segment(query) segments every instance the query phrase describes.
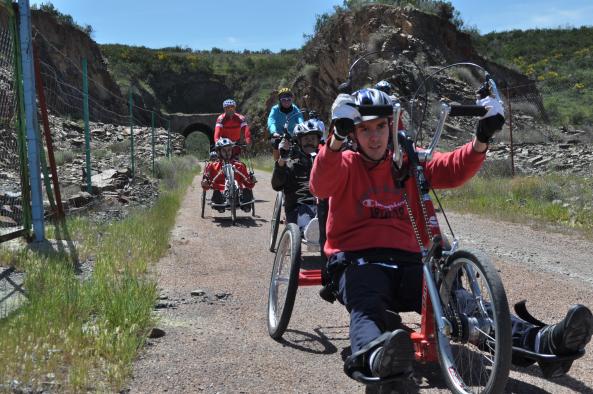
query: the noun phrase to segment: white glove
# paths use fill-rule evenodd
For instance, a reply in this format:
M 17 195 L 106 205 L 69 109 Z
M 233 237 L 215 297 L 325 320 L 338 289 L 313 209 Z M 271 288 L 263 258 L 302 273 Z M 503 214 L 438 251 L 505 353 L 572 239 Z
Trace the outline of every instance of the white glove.
M 354 121 L 357 119 L 361 119 L 361 116 L 351 95 L 342 93 L 338 95 L 333 104 L 331 109 L 332 115 L 332 119 L 344 119 L 342 118 L 350 119 Z
M 288 150 L 291 148 L 291 144 L 288 138 L 284 138 L 280 143 L 278 148 L 280 149 L 278 150 Z
M 476 105 L 484 106 L 488 111 L 485 115 L 479 119 L 484 119 L 499 114 L 504 117 L 504 112 L 503 103 L 495 98 L 491 96 L 484 97 L 486 98 L 476 100 Z

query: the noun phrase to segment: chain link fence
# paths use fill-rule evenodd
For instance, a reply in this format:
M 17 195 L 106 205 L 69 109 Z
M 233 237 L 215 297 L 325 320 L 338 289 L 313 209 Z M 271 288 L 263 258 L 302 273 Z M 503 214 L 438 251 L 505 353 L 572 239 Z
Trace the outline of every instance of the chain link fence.
M 18 73 L 16 53 L 17 38 L 15 34 L 16 24 L 10 8 L 0 2 L 0 242 L 14 237 L 21 233 L 27 226 L 27 209 L 28 203 L 23 193 L 23 179 L 26 179 L 26 162 L 21 160 L 25 157 L 24 139 L 20 129 L 21 123 L 19 117 L 17 77 Z
M 156 163 L 159 158 L 167 157 L 182 145 L 182 136 L 170 134 L 169 120 L 156 111 L 145 108 L 142 103 L 135 103 L 132 99 L 141 95 L 132 95 L 125 98 L 118 92 L 111 91 L 95 80 L 92 74 L 86 76 L 84 67 L 63 54 L 36 29 L 36 40 L 42 40 L 59 58 L 59 64 L 66 65 L 69 72 L 68 82 L 61 78 L 54 65 L 41 60 L 39 69 L 46 99 L 49 128 L 53 138 L 56 167 L 66 211 L 72 212 L 101 202 L 93 196 L 101 195 L 103 200 L 114 200 L 123 204 L 149 198 L 158 192 L 156 183 L 153 179 L 157 168 Z M 85 94 L 88 101 L 88 126 L 84 119 Z M 88 89 L 85 93 L 84 81 L 86 78 Z

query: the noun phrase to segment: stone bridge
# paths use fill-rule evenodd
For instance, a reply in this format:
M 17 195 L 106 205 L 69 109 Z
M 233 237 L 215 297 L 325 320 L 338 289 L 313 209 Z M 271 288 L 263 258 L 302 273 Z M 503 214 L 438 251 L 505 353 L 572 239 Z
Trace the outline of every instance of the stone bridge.
M 193 132 L 200 132 L 205 134 L 208 138 L 212 146 L 214 142 L 214 132 L 216 120 L 220 113 L 194 114 L 175 113 L 169 115 L 171 122 L 171 131 L 182 135 L 186 137 Z

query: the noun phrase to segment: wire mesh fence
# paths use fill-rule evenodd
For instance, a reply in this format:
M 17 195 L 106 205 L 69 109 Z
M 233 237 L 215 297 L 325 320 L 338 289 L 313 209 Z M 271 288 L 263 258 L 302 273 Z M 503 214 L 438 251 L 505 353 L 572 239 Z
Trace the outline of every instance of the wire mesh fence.
M 135 198 L 130 192 L 132 182 L 147 185 L 145 192 L 150 194 L 150 177 L 154 175 L 156 160 L 167 156 L 171 151 L 171 141 L 179 139 L 170 137 L 169 120 L 156 111 L 144 108 L 134 103 L 131 98 L 109 90 L 93 79 L 93 75 L 85 75 L 85 68 L 52 47 L 64 64 L 68 63 L 70 72 L 67 83 L 54 66 L 41 60 L 39 70 L 46 98 L 49 126 L 53 139 L 57 171 L 67 211 L 87 206 L 95 194 L 115 199 L 124 204 Z M 88 101 L 88 125 L 84 118 L 85 93 Z M 36 30 L 36 39 L 45 40 L 42 34 Z M 88 81 L 88 91 L 85 92 L 84 79 Z
M 23 198 L 23 180 L 26 163 L 20 163 L 23 156 L 24 142 L 19 129 L 19 120 L 17 75 L 16 42 L 14 17 L 8 14 L 10 10 L 0 5 L 0 239 L 5 240 L 22 231 L 26 225 L 26 212 L 24 208 L 28 204 Z
M 6 317 L 11 313 L 19 308 L 26 300 L 25 293 L 23 289 L 24 273 L 20 272 L 15 272 L 13 268 L 4 268 L 0 267 L 0 320 Z

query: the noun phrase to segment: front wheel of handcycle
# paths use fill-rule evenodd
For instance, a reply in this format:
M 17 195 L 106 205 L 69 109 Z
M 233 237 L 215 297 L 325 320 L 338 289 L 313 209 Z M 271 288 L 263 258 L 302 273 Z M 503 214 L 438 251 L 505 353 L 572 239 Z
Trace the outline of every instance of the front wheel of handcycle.
M 206 190 L 203 190 L 201 202 L 201 218 L 204 218 L 205 214 L 206 196 Z
M 270 252 L 275 252 L 276 242 L 277 236 L 280 223 L 281 212 L 284 198 L 283 192 L 279 191 L 276 195 L 276 198 L 271 221 L 270 222 L 271 227 L 270 228 L 270 233 L 269 248 Z
M 297 291 L 301 257 L 301 240 L 300 231 L 297 225 L 293 223 L 289 223 L 281 235 L 274 261 L 272 273 L 269 288 L 267 321 L 269 334 L 272 338 L 277 339 L 281 338 L 287 327 L 291 316 Z
M 506 295 L 499 274 L 489 258 L 480 252 L 471 250 L 458 250 L 448 257 L 445 267 L 446 271 L 438 286 L 444 317 L 448 323 L 449 328 L 446 333 L 437 333 L 438 354 L 441 368 L 448 386 L 453 393 L 503 393 L 509 375 L 512 347 L 511 319 Z

